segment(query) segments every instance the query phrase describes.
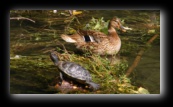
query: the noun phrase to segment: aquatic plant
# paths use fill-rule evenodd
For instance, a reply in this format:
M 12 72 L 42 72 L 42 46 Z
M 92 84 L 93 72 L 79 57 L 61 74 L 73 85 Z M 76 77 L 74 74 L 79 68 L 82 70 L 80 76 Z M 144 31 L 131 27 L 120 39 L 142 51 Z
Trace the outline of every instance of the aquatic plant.
M 108 33 L 107 30 L 108 30 L 108 26 L 109 20 L 105 21 L 103 17 L 97 19 L 93 17 L 92 18 L 86 25 L 85 25 L 83 29 L 86 30 L 94 30 L 103 32 L 107 34 Z
M 68 51 L 64 52 L 66 53 L 58 53 L 57 51 L 57 55 L 60 60 L 75 62 L 81 65 L 85 68 L 90 72 L 93 79 L 93 80 L 101 85 L 101 88 L 97 91 L 91 93 L 102 93 L 111 94 L 109 93 L 119 94 L 123 93 L 130 94 L 149 94 L 148 90 L 142 87 L 140 87 L 140 92 L 138 91 L 139 89 L 137 86 L 132 85 L 130 80 L 127 76 L 126 78 L 125 72 L 128 67 L 128 64 L 126 60 L 121 60 L 120 62 L 116 63 L 112 63 L 111 60 L 106 57 L 102 57 L 98 55 L 93 55 L 87 56 L 89 57 L 79 55 L 72 53 L 68 53 Z M 80 93 L 84 93 L 82 92 L 76 91 L 76 92 Z M 141 91 L 143 90 L 147 90 L 145 92 Z M 57 50 L 60 51 L 60 49 Z M 89 93 L 88 91 L 87 93 Z

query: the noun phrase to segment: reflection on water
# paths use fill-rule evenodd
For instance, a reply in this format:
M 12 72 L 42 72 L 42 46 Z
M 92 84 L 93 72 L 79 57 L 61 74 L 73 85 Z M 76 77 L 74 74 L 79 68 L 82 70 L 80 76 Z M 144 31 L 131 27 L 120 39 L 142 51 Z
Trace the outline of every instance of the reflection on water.
M 134 80 L 133 78 L 134 84 L 142 85 L 140 86 L 142 86 L 149 90 L 151 94 L 159 94 L 160 92 L 160 46 L 153 46 L 147 50 L 143 55 L 140 62 L 134 71 Z
M 34 15 L 36 16 L 30 18 L 37 21 L 35 24 L 26 21 L 20 22 L 14 21 L 10 21 L 10 57 L 18 55 L 26 56 L 30 56 L 34 59 L 34 63 L 37 63 L 39 68 L 34 68 L 31 74 L 21 71 L 25 69 L 22 65 L 16 65 L 16 66 L 20 66 L 24 68 L 19 67 L 20 71 L 11 70 L 10 72 L 12 76 L 10 83 L 11 83 L 10 89 L 12 93 L 46 93 L 45 89 L 40 89 L 40 87 L 45 88 L 45 85 L 40 82 L 46 83 L 47 82 L 44 78 L 44 76 L 40 74 L 36 76 L 36 72 L 33 71 L 41 72 L 45 72 L 45 76 L 46 74 L 49 82 L 52 79 L 49 78 L 54 78 L 50 72 L 55 75 L 54 69 L 50 65 L 53 63 L 48 64 L 50 69 L 44 69 L 47 67 L 42 63 L 48 63 L 50 62 L 46 61 L 47 55 L 46 51 L 50 50 L 57 47 L 57 41 L 62 41 L 60 42 L 65 43 L 64 41 L 58 40 L 60 34 L 64 33 L 64 29 L 67 24 L 62 19 L 62 17 L 54 17 L 50 15 L 43 17 L 38 15 Z M 120 32 L 120 37 L 122 40 L 121 56 L 125 56 L 129 62 L 129 67 L 134 59 L 136 54 L 140 49 L 138 45 L 144 45 L 143 40 L 150 38 L 152 36 L 144 35 L 144 31 L 146 33 L 148 29 L 152 30 L 154 25 L 159 23 L 160 14 L 159 11 L 149 12 L 151 11 L 140 11 L 118 10 L 115 11 L 111 10 L 97 10 L 95 11 L 86 12 L 84 18 L 82 15 L 78 17 L 81 23 L 85 23 L 92 17 L 99 18 L 104 17 L 104 20 L 109 20 L 114 16 L 118 16 L 124 21 L 125 25 L 134 29 L 130 32 L 124 33 L 124 34 Z M 148 48 L 143 55 L 139 64 L 135 69 L 133 73 L 132 80 L 135 85 L 144 87 L 144 88 L 148 89 L 150 93 L 156 94 L 160 94 L 160 46 L 156 45 L 152 45 L 151 48 Z M 56 21 L 49 21 L 48 19 L 53 17 Z M 72 45 L 66 48 L 72 50 L 74 45 Z M 34 64 L 32 65 L 28 64 L 28 67 L 36 66 Z M 11 67 L 15 68 L 15 65 L 16 64 L 12 64 Z M 124 46 L 129 43 L 129 48 Z M 39 56 L 39 59 L 38 59 L 33 56 Z M 24 75 L 17 75 L 17 72 Z M 27 75 L 32 75 L 32 79 Z M 40 83 L 39 85 L 35 84 L 36 82 Z M 31 89 L 29 91 L 26 89 Z M 33 19 L 36 18 L 38 17 L 38 19 Z M 20 15 L 24 15 L 24 13 Z

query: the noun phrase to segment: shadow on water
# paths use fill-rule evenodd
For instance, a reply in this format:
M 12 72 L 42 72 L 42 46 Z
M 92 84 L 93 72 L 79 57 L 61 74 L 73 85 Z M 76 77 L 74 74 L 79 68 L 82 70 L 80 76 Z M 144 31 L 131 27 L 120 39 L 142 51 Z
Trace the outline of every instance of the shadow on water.
M 59 77 L 59 72 L 50 59 L 49 56 L 50 51 L 55 50 L 63 50 L 63 44 L 68 51 L 72 51 L 76 53 L 81 52 L 74 48 L 74 44 L 69 44 L 65 42 L 58 36 L 66 31 L 64 30 L 69 23 L 69 22 L 64 21 L 69 19 L 68 13 L 63 11 L 55 14 L 50 11 L 31 11 L 22 10 L 18 11 L 11 11 L 10 17 L 15 17 L 20 15 L 26 17 L 36 21 L 36 23 L 31 22 L 27 20 L 10 20 L 10 94 L 28 94 L 33 93 L 37 94 L 52 93 L 58 93 L 56 89 L 50 87 L 54 86 L 57 82 L 56 78 Z M 114 16 L 118 16 L 124 23 L 124 25 L 134 29 L 125 33 L 118 32 L 120 37 L 122 41 L 122 45 L 119 55 L 123 58 L 127 60 L 130 66 L 140 48 L 144 46 L 147 41 L 155 34 L 160 34 L 160 28 L 154 28 L 153 25 L 159 25 L 160 17 L 160 11 L 158 10 L 108 10 L 86 10 L 82 12 L 84 13 L 77 16 L 80 23 L 86 24 L 92 17 L 97 18 L 103 17 L 105 21 L 106 20 L 110 20 Z M 131 79 L 133 84 L 139 87 L 141 86 L 148 89 L 151 94 L 160 94 L 160 37 L 151 46 L 151 47 L 146 50 L 140 62 L 132 74 Z M 81 26 L 75 21 L 71 22 L 71 27 L 77 28 Z M 99 93 L 107 93 L 105 94 L 113 93 L 117 93 L 112 91 L 104 92 L 104 91 Z M 67 15 L 62 14 L 67 14 Z

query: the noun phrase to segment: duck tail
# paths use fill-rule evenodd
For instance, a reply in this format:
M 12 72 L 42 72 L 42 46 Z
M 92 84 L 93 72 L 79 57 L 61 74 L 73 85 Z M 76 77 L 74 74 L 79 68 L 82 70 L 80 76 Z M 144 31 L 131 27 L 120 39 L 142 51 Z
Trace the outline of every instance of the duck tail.
M 71 43 L 73 43 L 78 42 L 76 40 L 67 35 L 62 34 L 61 37 L 64 41 Z

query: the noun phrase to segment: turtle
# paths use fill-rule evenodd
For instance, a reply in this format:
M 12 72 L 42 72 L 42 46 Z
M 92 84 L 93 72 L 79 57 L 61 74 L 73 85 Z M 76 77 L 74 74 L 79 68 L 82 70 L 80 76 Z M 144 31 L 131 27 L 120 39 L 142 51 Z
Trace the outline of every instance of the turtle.
M 55 52 L 51 52 L 50 54 L 50 58 L 53 62 L 55 66 L 57 66 L 60 71 L 60 79 L 63 80 L 64 80 L 64 77 L 66 77 L 77 82 L 85 85 L 89 85 L 89 88 L 95 91 L 96 90 L 98 90 L 100 86 L 99 84 L 93 82 L 92 79 L 92 78 L 89 71 L 82 66 L 74 62 L 66 61 L 60 61 L 57 56 Z

